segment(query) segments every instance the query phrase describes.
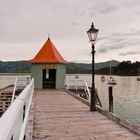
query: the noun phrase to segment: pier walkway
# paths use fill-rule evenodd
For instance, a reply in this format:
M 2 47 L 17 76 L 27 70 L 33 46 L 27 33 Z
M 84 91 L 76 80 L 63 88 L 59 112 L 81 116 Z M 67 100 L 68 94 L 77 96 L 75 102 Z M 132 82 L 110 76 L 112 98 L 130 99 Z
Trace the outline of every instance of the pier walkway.
M 53 90 L 46 89 L 48 90 L 36 90 L 34 95 L 35 97 L 34 115 L 33 130 L 33 140 L 140 140 L 140 136 L 137 135 L 113 121 L 98 112 L 90 112 L 89 110 L 89 106 L 76 99 L 64 91 L 62 90 Z

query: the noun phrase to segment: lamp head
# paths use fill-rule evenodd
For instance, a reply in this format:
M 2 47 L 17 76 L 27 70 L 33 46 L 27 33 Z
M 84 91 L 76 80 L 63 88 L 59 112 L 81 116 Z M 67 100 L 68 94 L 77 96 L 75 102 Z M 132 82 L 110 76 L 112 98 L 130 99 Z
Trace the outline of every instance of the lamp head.
M 94 26 L 93 21 L 91 27 L 87 32 L 88 36 L 91 43 L 94 44 L 95 44 L 97 37 L 97 36 L 99 29 L 96 29 Z

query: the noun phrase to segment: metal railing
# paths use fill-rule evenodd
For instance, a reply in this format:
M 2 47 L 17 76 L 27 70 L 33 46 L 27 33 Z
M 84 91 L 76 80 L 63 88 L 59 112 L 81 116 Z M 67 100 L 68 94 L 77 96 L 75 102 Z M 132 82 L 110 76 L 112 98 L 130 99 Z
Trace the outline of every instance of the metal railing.
M 30 108 L 32 100 L 32 98 L 34 90 L 34 79 L 32 79 L 28 85 L 26 87 L 20 94 L 13 102 L 7 110 L 2 116 L 0 119 L 0 140 L 25 140 L 25 130 L 27 125 L 29 113 Z
M 90 102 L 90 100 L 91 96 L 90 91 L 88 87 L 87 82 L 84 80 L 75 79 L 73 80 L 67 80 L 66 83 L 66 89 L 71 90 L 71 89 L 75 89 L 76 92 L 81 89 L 84 90 L 87 100 Z
M 91 88 L 89 88 L 87 83 L 86 80 L 83 80 L 75 79 L 73 80 L 67 80 L 65 84 L 66 85 L 66 89 L 73 91 L 78 95 L 81 95 L 79 96 L 87 100 L 90 105 L 91 99 L 91 93 L 90 92 Z M 96 90 L 96 100 L 97 98 L 96 104 L 100 106 L 101 108 L 102 106 L 102 104 L 100 99 L 99 96 L 97 89 Z M 83 89 L 84 92 L 82 92 Z

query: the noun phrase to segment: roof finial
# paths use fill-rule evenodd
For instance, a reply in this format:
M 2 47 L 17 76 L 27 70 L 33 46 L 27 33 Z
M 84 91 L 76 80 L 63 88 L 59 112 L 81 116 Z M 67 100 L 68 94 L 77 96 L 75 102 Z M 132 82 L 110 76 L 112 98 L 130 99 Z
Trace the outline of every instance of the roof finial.
M 48 34 L 48 41 L 50 38 L 50 34 Z

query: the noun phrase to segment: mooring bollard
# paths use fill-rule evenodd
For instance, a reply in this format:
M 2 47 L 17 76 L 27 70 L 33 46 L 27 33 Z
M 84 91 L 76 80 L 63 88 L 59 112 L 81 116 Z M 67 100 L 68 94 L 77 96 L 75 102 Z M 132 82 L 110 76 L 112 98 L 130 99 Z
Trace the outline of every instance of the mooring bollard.
M 109 86 L 109 112 L 113 112 L 113 87 L 111 86 Z

